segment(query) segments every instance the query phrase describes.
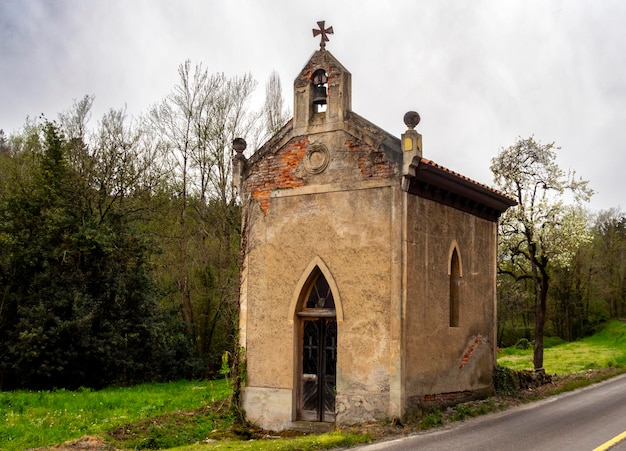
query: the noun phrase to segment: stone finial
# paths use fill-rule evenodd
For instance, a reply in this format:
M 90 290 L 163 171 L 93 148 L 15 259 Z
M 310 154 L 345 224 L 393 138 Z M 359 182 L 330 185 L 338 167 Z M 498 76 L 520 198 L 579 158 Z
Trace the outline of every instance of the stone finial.
M 413 111 L 408 111 L 404 116 L 404 122 L 406 126 L 410 129 L 414 129 L 419 123 L 421 119 L 419 114 L 417 112 Z
M 406 191 L 408 189 L 410 181 L 409 177 L 414 175 L 414 168 L 415 162 L 422 158 L 422 136 L 414 129 L 420 123 L 420 115 L 414 111 L 409 111 L 404 116 L 404 122 L 407 127 L 406 132 L 402 134 L 401 139 L 403 154 L 403 165 L 402 172 L 403 178 L 402 185 L 402 189 Z
M 243 153 L 247 146 L 246 141 L 242 138 L 235 138 L 232 143 L 233 148 L 236 154 L 234 156 L 232 160 L 233 168 L 233 178 L 232 182 L 236 189 L 241 193 L 241 185 L 243 173 L 246 165 L 246 159 Z
M 235 138 L 232 143 L 234 151 L 235 150 L 237 154 L 237 155 L 241 155 L 245 149 L 246 149 L 247 145 L 246 141 L 242 138 Z

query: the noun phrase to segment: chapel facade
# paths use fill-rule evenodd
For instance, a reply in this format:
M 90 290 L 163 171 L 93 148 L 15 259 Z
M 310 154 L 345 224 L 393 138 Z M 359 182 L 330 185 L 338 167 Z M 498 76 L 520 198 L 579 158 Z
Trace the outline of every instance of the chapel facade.
M 498 216 L 515 203 L 511 198 L 422 157 L 421 136 L 415 129 L 420 117 L 412 111 L 405 115 L 406 132 L 398 139 L 351 111 L 351 73 L 323 46 L 315 52 L 294 81 L 294 117 L 248 159 L 243 154 L 242 140 L 235 144 L 234 179 L 242 201 L 242 263 L 240 297 L 240 344 L 245 349 L 246 377 L 242 403 L 248 420 L 266 429 L 278 430 L 294 427 L 299 421 L 340 424 L 396 418 L 424 409 L 491 395 L 496 357 L 496 264 Z

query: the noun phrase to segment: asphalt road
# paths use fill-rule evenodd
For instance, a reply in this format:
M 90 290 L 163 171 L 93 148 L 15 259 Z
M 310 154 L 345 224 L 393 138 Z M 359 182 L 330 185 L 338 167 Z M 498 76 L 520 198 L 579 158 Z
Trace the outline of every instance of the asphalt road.
M 604 382 L 579 390 L 500 412 L 474 418 L 461 423 L 454 423 L 446 427 L 395 440 L 381 442 L 356 448 L 363 451 L 393 450 L 397 451 L 408 450 L 504 450 L 508 451 L 523 450 L 569 450 L 567 451 L 606 449 L 626 451 L 626 374 Z M 622 439 L 611 447 L 610 440 L 618 440 Z

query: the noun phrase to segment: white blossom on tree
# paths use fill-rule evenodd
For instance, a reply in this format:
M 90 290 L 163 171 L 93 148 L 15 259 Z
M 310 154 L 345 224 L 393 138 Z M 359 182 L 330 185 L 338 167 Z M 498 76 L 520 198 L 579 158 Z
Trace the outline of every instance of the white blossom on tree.
M 593 193 L 585 180 L 576 177 L 575 172 L 565 173 L 556 162 L 556 147 L 554 143 L 542 144 L 532 137 L 524 139 L 519 138 L 514 145 L 501 150 L 492 161 L 491 169 L 497 186 L 505 193 L 517 200 L 518 206 L 508 209 L 500 221 L 499 272 L 510 275 L 518 280 L 529 279 L 533 282 L 535 303 L 534 346 L 534 367 L 536 371 L 543 371 L 543 340 L 551 267 L 568 265 L 580 245 L 590 240 L 587 226 L 588 218 L 583 206 L 590 198 Z

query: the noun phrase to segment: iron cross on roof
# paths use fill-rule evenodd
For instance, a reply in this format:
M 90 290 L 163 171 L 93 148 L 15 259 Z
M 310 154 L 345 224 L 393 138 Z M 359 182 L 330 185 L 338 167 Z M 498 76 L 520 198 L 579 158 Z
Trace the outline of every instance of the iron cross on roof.
M 318 21 L 317 24 L 320 29 L 312 29 L 314 37 L 321 35 L 320 48 L 323 51 L 325 47 L 325 43 L 329 41 L 328 34 L 334 34 L 333 27 L 331 26 L 325 29 L 325 21 Z

